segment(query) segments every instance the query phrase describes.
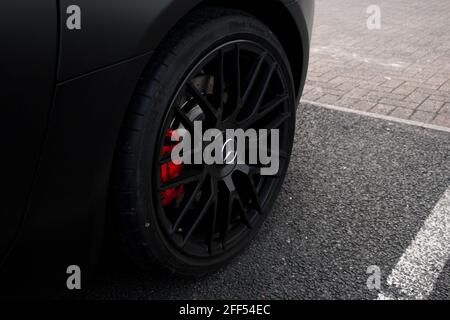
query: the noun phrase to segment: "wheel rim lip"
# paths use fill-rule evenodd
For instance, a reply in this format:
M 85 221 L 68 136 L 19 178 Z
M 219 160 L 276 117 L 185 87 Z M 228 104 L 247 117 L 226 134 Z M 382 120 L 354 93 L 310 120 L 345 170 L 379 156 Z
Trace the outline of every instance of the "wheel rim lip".
M 228 250 L 214 254 L 204 255 L 196 255 L 183 248 L 179 248 L 178 244 L 174 241 L 167 231 L 170 227 L 166 218 L 160 216 L 165 214 L 165 210 L 162 204 L 158 186 L 161 184 L 160 169 L 159 165 L 161 157 L 161 147 L 164 141 L 164 132 L 170 125 L 169 119 L 174 119 L 173 109 L 177 99 L 185 88 L 186 83 L 192 80 L 192 76 L 198 72 L 199 68 L 214 59 L 215 54 L 226 47 L 236 45 L 245 45 L 245 49 L 252 48 L 267 53 L 274 61 L 278 61 L 269 50 L 259 43 L 251 40 L 238 39 L 225 42 L 211 49 L 207 50 L 203 57 L 189 67 L 189 71 L 183 76 L 180 82 L 163 119 L 159 132 L 160 138 L 157 140 L 153 172 L 153 176 L 157 178 L 152 180 L 153 190 L 151 195 L 156 206 L 156 210 L 157 220 L 161 227 L 164 234 L 171 245 L 180 253 L 185 256 L 192 258 L 217 258 L 225 254 Z M 276 185 L 281 185 L 285 171 L 289 162 L 289 158 L 285 159 L 280 159 L 280 168 L 279 172 L 283 174 L 281 178 L 274 179 L 270 183 L 264 182 L 265 193 L 261 200 L 262 205 L 265 209 L 273 201 L 270 192 L 276 189 Z M 230 250 L 236 246 L 236 242 L 246 237 L 245 233 L 251 232 L 251 229 L 245 229 L 239 228 L 237 233 L 229 237 L 228 241 Z M 283 86 L 284 91 L 292 98 L 294 93 L 290 91 L 286 72 L 282 71 L 279 65 L 276 72 Z M 232 175 L 235 171 L 235 167 L 229 172 L 223 176 L 214 177 L 211 173 L 211 178 L 221 182 L 223 178 Z M 289 133 L 289 123 L 283 124 L 283 130 L 287 132 L 289 139 L 293 138 L 293 132 Z M 254 216 L 254 220 L 258 220 L 259 224 L 263 222 L 267 213 Z M 284 107 L 289 109 L 289 98 L 282 103 L 280 103 L 280 108 Z M 230 125 L 225 125 L 228 127 L 239 128 L 238 122 L 234 122 Z M 287 149 L 289 155 L 291 146 L 289 144 L 279 148 L 282 149 Z M 295 119 L 295 107 L 292 111 Z M 260 226 L 255 224 L 255 230 Z M 189 247 L 190 243 L 187 243 L 185 247 Z M 254 49 L 249 51 L 255 53 Z M 210 170 L 204 170 L 209 173 Z

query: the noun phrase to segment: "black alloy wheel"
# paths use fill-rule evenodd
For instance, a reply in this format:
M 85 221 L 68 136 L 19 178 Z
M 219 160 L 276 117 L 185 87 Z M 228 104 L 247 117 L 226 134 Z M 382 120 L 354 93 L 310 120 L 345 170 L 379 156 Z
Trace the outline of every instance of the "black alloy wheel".
M 134 98 L 123 131 L 119 151 L 116 184 L 116 197 L 121 218 L 120 231 L 126 250 L 140 266 L 155 262 L 174 272 L 187 275 L 200 275 L 216 270 L 246 247 L 266 218 L 275 201 L 286 174 L 293 142 L 296 106 L 294 88 L 288 61 L 282 47 L 269 29 L 256 19 L 239 11 L 219 8 L 203 9 L 189 17 L 170 37 L 159 51 L 145 73 Z M 214 127 L 224 134 L 227 129 L 279 129 L 279 171 L 274 175 L 261 175 L 261 164 L 177 164 L 172 161 L 171 152 L 174 146 L 171 137 L 177 129 L 185 129 L 194 136 L 194 122 L 202 122 L 203 132 Z
M 181 165 L 177 177 L 163 181 L 161 171 L 168 169 L 167 165 L 171 160 L 170 153 L 164 152 L 170 144 L 167 133 L 182 128 L 188 130 L 194 137 L 194 121 L 201 121 L 203 130 L 214 128 L 224 131 L 228 129 L 280 129 L 280 141 L 285 143 L 280 146 L 280 169 L 285 166 L 290 146 L 286 144 L 289 133 L 289 119 L 293 116 L 288 103 L 289 94 L 287 84 L 277 63 L 267 50 L 254 42 L 238 40 L 228 42 L 208 53 L 186 78 L 169 110 L 167 118 L 160 133 L 159 162 L 154 168 L 156 177 L 154 199 L 157 205 L 157 215 L 160 223 L 169 239 L 182 253 L 195 257 L 207 257 L 219 255 L 244 239 L 247 235 L 266 215 L 268 197 L 273 191 L 279 176 L 261 176 L 260 166 L 247 164 Z M 180 189 L 177 199 L 163 206 L 164 193 L 168 190 L 175 194 Z

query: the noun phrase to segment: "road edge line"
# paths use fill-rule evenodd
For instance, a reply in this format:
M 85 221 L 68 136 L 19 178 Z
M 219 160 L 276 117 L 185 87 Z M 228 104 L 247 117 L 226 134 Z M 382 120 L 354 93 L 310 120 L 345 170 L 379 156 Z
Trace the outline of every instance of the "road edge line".
M 301 99 L 300 103 L 307 104 L 327 109 L 337 111 L 349 113 L 364 116 L 383 120 L 403 124 L 434 130 L 439 131 L 450 133 L 450 128 L 445 127 L 416 121 L 403 119 L 384 115 L 377 114 L 369 112 L 351 109 L 349 108 L 332 105 L 308 100 Z
M 396 299 L 421 300 L 427 299 L 434 289 L 436 283 L 450 258 L 450 188 L 449 186 L 433 209 L 431 213 L 410 245 L 406 250 L 396 265 L 387 279 L 387 286 L 395 293 L 381 292 L 378 297 L 379 300 L 392 300 Z

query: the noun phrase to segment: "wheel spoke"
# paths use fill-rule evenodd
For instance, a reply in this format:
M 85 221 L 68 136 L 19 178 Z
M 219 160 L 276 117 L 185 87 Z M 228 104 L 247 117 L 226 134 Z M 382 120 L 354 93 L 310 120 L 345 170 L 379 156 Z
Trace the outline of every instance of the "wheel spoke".
M 233 207 L 235 198 L 236 188 L 233 181 L 231 177 L 227 177 L 224 181 L 228 190 L 229 196 L 228 194 L 228 198 L 226 210 L 225 222 L 223 226 L 222 227 L 222 233 L 221 238 L 223 247 L 225 248 L 226 246 L 226 242 L 229 228 L 233 211 Z
M 258 212 L 262 214 L 263 213 L 262 209 L 262 205 L 259 198 L 258 193 L 258 191 L 254 183 L 253 178 L 256 175 L 260 175 L 261 173 L 260 168 L 255 167 L 247 165 L 240 165 L 236 168 L 243 173 L 244 173 L 247 178 L 250 185 L 249 195 Z
M 186 173 L 182 173 L 181 175 L 167 183 L 162 183 L 160 187 L 160 191 L 165 191 L 165 190 L 173 188 L 196 181 L 200 181 L 204 174 L 205 173 L 192 170 L 193 172 Z
M 258 60 L 253 70 L 252 71 L 250 79 L 244 94 L 244 96 L 242 100 L 242 104 L 243 106 L 246 102 L 252 91 L 263 64 L 266 58 L 266 54 L 264 53 L 263 53 Z
M 273 75 L 277 67 L 277 64 L 273 63 L 272 63 L 269 70 L 268 71 L 265 76 L 265 78 L 260 89 L 259 91 L 258 89 L 259 94 L 254 110 L 256 110 L 256 112 L 259 112 L 259 109 L 265 96 L 267 91 Z
M 213 107 L 209 101 L 207 100 L 206 96 L 201 93 L 192 83 L 188 82 L 187 87 L 195 100 L 208 118 L 209 116 L 211 120 L 217 121 L 217 112 Z
M 225 224 L 223 225 L 222 232 L 222 244 L 225 249 L 227 240 L 229 227 L 231 222 L 231 218 L 233 211 L 234 198 L 230 195 L 229 199 L 228 199 L 226 215 Z
M 219 197 L 218 190 L 217 182 L 215 180 L 213 183 L 214 186 L 213 191 L 214 195 L 213 206 L 213 215 L 211 221 L 211 225 L 210 230 L 207 241 L 209 252 L 211 254 L 213 254 L 213 245 L 215 232 L 218 213 L 218 201 Z
M 238 204 L 241 209 L 240 216 L 243 222 L 248 228 L 252 228 L 250 221 L 249 221 L 246 213 L 247 211 L 247 209 L 243 203 L 239 193 L 236 193 L 235 200 Z
M 180 122 L 186 130 L 188 130 L 192 135 L 194 132 L 194 123 L 188 117 L 179 107 L 177 107 L 173 109 L 175 109 L 175 113 Z
M 248 210 L 244 204 L 240 195 L 232 178 L 228 177 L 224 180 L 226 184 L 229 194 L 226 211 L 225 222 L 222 229 L 222 243 L 225 248 L 226 245 L 229 229 L 231 223 L 231 219 L 233 214 L 233 209 L 236 202 L 241 210 L 239 213 L 241 219 L 244 225 L 249 228 L 252 228 L 251 224 L 246 214 Z
M 224 86 L 224 51 L 220 49 L 218 59 L 217 72 L 214 83 L 214 90 L 215 102 L 218 107 L 218 110 L 221 118 L 223 112 L 224 94 L 225 89 Z
M 204 218 L 210 207 L 214 202 L 215 197 L 214 192 L 211 192 L 211 194 L 196 220 L 195 221 L 184 238 L 183 243 L 183 247 L 184 247 L 191 237 L 193 233 Z
M 234 111 L 231 116 L 232 118 L 236 119 L 240 113 L 247 101 L 252 91 L 266 57 L 266 53 L 263 53 L 258 60 L 254 66 L 249 76 L 248 84 L 247 85 L 242 98 L 241 95 L 241 90 L 240 77 L 241 79 L 240 71 L 240 67 L 239 65 L 238 70 L 239 76 L 238 74 L 239 82 L 238 88 L 239 94 L 239 98 L 236 104 L 236 107 Z
M 259 198 L 257 189 L 255 185 L 254 186 L 254 182 L 250 176 L 248 177 L 249 179 L 251 188 L 250 189 L 250 197 L 251 197 L 253 201 L 257 211 L 261 214 L 263 214 L 262 206 Z
M 201 190 L 203 186 L 205 181 L 205 177 L 203 177 L 199 182 L 198 184 L 192 193 L 189 199 L 185 205 L 182 211 L 179 215 L 175 223 L 172 228 L 171 232 L 170 232 L 172 236 L 177 231 L 182 221 L 185 217 L 191 208 L 197 196 Z
M 261 105 L 265 96 L 273 75 L 275 71 L 277 66 L 275 63 L 271 63 L 269 70 L 265 73 L 263 82 L 262 80 L 261 82 L 258 86 L 254 85 L 252 86 L 255 86 L 254 91 L 257 95 L 256 98 L 255 96 L 256 100 L 253 104 L 253 102 L 249 103 L 249 105 L 254 105 L 252 110 L 250 114 L 245 118 L 244 122 L 254 117 L 259 113 Z M 245 101 L 247 101 L 248 97 L 247 98 L 246 96 Z
M 257 111 L 259 112 L 255 112 L 245 120 L 242 121 L 240 125 L 242 128 L 247 129 L 252 125 L 266 116 L 276 108 L 282 103 L 286 101 L 288 99 L 288 95 L 287 94 L 283 94 L 276 97 L 264 106 Z
M 235 85 L 234 90 L 235 97 L 234 102 L 236 107 L 239 107 L 241 104 L 241 76 L 240 55 L 240 48 L 238 44 L 236 44 L 234 48 L 233 55 L 233 69 L 234 77 L 233 81 Z

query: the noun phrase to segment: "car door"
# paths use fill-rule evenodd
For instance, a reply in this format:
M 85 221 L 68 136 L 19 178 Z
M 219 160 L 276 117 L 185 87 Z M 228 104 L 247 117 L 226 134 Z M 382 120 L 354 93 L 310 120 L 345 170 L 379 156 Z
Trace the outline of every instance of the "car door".
M 58 37 L 57 0 L 1 0 L 0 5 L 0 158 L 0 176 L 1 180 L 0 199 L 0 263 L 10 247 L 17 233 L 25 212 L 39 158 L 41 146 L 45 135 L 47 119 L 52 104 L 56 71 Z

